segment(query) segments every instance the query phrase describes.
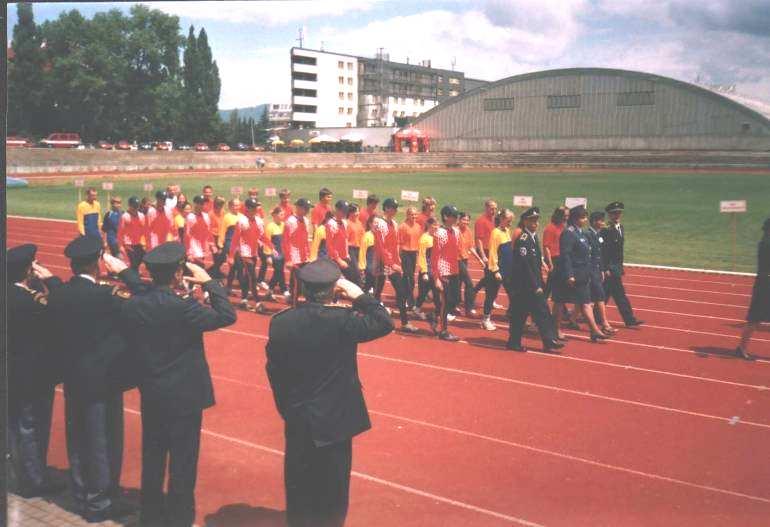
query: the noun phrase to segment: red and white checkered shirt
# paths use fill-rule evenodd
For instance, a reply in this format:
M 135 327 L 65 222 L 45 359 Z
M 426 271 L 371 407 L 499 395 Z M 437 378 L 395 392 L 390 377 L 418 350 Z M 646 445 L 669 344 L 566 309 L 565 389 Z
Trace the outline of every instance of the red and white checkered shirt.
M 445 277 L 459 274 L 459 265 L 458 263 L 460 250 L 459 245 L 459 239 L 460 235 L 459 230 L 456 226 L 449 228 L 443 226 L 438 228 L 433 236 L 433 249 L 431 255 L 431 270 L 434 277 Z
M 398 250 L 398 226 L 395 220 L 388 221 L 383 218 L 377 217 L 372 223 L 372 231 L 374 239 L 375 258 L 382 266 L 385 275 L 389 275 L 393 273 L 392 265 L 400 265 L 400 258 Z
M 347 231 L 347 227 L 344 220 L 339 221 L 335 218 L 331 218 L 325 223 L 326 243 L 327 253 L 330 259 L 335 260 L 339 258 L 346 259 L 349 257 L 348 250 Z
M 309 245 L 307 224 L 304 220 L 299 218 L 295 215 L 291 215 L 285 222 L 282 240 L 282 245 L 283 253 L 287 261 L 295 265 L 307 262 L 310 250 Z
M 185 221 L 185 234 L 184 238 L 187 251 L 188 258 L 203 259 L 210 254 L 210 245 L 213 241 L 210 229 L 210 219 L 205 211 L 200 213 L 191 213 L 186 216 Z
M 118 231 L 118 241 L 125 246 L 142 245 L 142 240 L 146 233 L 146 225 L 145 216 L 142 212 L 138 212 L 134 215 L 127 211 L 122 214 L 120 224 Z

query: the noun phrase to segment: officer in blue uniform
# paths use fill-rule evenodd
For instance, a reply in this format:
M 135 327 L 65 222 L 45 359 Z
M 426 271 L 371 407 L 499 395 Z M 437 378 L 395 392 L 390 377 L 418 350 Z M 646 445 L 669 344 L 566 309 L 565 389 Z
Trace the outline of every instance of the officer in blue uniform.
M 103 261 L 108 272 L 116 274 L 130 289 L 98 281 L 102 239 L 95 236 L 80 236 L 68 244 L 65 250 L 74 276 L 65 284 L 51 291 L 48 300 L 48 309 L 54 330 L 57 359 L 63 367 L 67 446 L 72 488 L 76 505 L 87 520 L 95 522 L 123 516 L 129 511 L 115 500 L 119 490 L 123 445 L 123 390 L 132 386 L 131 370 L 127 366 L 127 344 L 119 329 L 119 313 L 126 299 L 143 287 L 140 276 L 120 260 L 108 254 L 103 254 Z
M 605 213 L 601 211 L 594 211 L 589 218 L 589 227 L 584 231 L 591 247 L 590 258 L 590 298 L 593 305 L 593 312 L 597 325 L 602 325 L 602 332 L 609 335 L 615 334 L 615 330 L 612 328 L 606 315 L 605 296 L 603 285 L 606 270 L 603 266 L 602 257 L 602 247 L 604 240 L 600 233 L 604 226 Z
M 340 269 L 330 260 L 322 258 L 303 266 L 298 273 L 308 302 L 276 314 L 270 322 L 266 368 L 277 408 L 285 423 L 285 451 L 284 470 L 288 523 L 290 527 L 343 526 L 347 512 L 352 452 L 352 438 L 371 427 L 357 368 L 357 344 L 385 336 L 393 330 L 393 323 L 385 307 L 372 296 L 363 293 L 359 286 L 341 277 Z M 336 289 L 352 300 L 352 309 L 330 305 Z
M 521 342 L 522 333 L 527 316 L 531 315 L 539 331 L 543 344 L 543 351 L 550 352 L 561 348 L 565 345 L 556 340 L 553 319 L 547 305 L 542 278 L 543 259 L 539 243 L 536 235 L 540 214 L 538 206 L 527 210 L 521 215 L 524 231 L 514 243 L 510 276 L 512 294 L 509 299 L 510 305 L 509 309 L 510 321 L 507 349 L 525 353 L 526 349 Z
M 122 201 L 120 197 L 115 196 L 111 198 L 110 206 L 110 210 L 105 213 L 102 224 L 101 230 L 105 233 L 106 245 L 105 249 L 108 248 L 113 256 L 120 257 L 120 247 L 117 236 L 123 212 L 121 208 Z
M 46 354 L 50 348 L 48 325 L 46 318 L 48 291 L 61 286 L 61 280 L 34 261 L 37 249 L 32 243 L 10 248 L 7 253 L 7 305 L 8 435 L 11 462 L 9 466 L 15 475 L 17 487 L 15 491 L 24 497 L 44 496 L 63 490 L 63 486 L 50 478 L 47 468 L 47 456 L 55 385 L 57 381 L 58 372 L 51 365 L 50 357 Z
M 122 325 L 131 345 L 132 354 L 138 366 L 138 384 L 141 395 L 142 443 L 141 519 L 143 527 L 158 526 L 190 527 L 195 519 L 194 492 L 196 481 L 203 410 L 215 404 L 212 382 L 204 352 L 203 333 L 231 325 L 236 321 L 236 314 L 225 289 L 200 266 L 185 262 L 185 249 L 179 242 L 168 242 L 160 245 L 145 255 L 143 260 L 154 282 L 149 291 L 131 298 L 123 308 Z M 192 274 L 188 281 L 199 284 L 209 295 L 210 307 L 204 305 L 186 292 L 178 292 L 185 268 Z M 169 492 L 164 501 L 163 489 L 167 461 L 169 468 Z
M 566 303 L 573 303 L 576 307 L 579 306 L 590 326 L 592 342 L 603 340 L 607 337 L 596 324 L 591 305 L 590 285 L 591 269 L 591 247 L 584 230 L 588 221 L 588 213 L 583 204 L 570 209 L 568 226 L 563 231 L 560 238 L 560 265 L 561 274 L 557 281 L 558 287 L 554 287 L 554 308 L 557 332 L 560 327 L 562 312 L 562 306 Z
M 605 294 L 605 303 L 608 303 L 610 299 L 614 299 L 618 309 L 627 327 L 635 327 L 644 323 L 635 317 L 630 302 L 627 297 L 622 280 L 624 272 L 624 249 L 625 231 L 620 222 L 624 209 L 624 204 L 620 202 L 613 202 L 604 207 L 609 216 L 608 225 L 599 232 L 604 240 L 602 251 L 603 266 L 607 269 L 607 273 L 604 284 Z

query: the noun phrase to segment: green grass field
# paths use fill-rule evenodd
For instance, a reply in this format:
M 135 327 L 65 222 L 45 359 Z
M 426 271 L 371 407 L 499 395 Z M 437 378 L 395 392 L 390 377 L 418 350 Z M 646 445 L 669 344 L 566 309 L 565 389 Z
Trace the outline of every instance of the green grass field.
M 728 270 L 732 269 L 732 234 L 729 214 L 719 214 L 719 200 L 747 199 L 749 212 L 737 216 L 737 271 L 755 272 L 756 248 L 762 222 L 770 213 L 770 176 L 740 173 L 581 173 L 432 171 L 418 173 L 362 172 L 273 175 L 269 174 L 239 177 L 223 174 L 184 177 L 168 176 L 143 180 L 115 181 L 114 193 L 126 198 L 132 195 L 144 196 L 143 183 L 152 182 L 156 189 L 165 187 L 171 180 L 180 184 L 188 198 L 205 183 L 213 184 L 216 194 L 229 196 L 231 186 L 253 187 L 289 187 L 295 198 L 305 196 L 314 201 L 321 186 L 332 188 L 336 198 L 351 199 L 354 188 L 376 193 L 381 197 L 399 196 L 402 189 L 420 191 L 420 197 L 432 195 L 442 204 L 451 203 L 475 216 L 483 209 L 483 200 L 490 197 L 497 199 L 501 206 L 512 206 L 512 195 L 532 195 L 547 220 L 554 207 L 563 203 L 565 197 L 587 197 L 590 209 L 603 209 L 609 201 L 620 200 L 626 204 L 625 224 L 627 233 L 626 258 L 628 262 Z M 77 192 L 72 183 L 38 185 L 34 181 L 27 189 L 7 189 L 8 214 L 68 219 L 73 219 Z M 102 178 L 85 181 L 100 188 Z M 105 192 L 100 190 L 103 211 L 107 204 Z M 267 206 L 276 202 L 278 198 L 262 198 Z

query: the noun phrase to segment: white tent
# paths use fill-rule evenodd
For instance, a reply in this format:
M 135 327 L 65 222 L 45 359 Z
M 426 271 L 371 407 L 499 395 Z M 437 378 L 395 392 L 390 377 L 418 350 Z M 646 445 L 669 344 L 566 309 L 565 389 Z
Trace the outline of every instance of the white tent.
M 321 134 L 310 139 L 308 142 L 312 144 L 322 143 L 325 142 L 330 143 L 334 143 L 339 142 L 339 139 L 325 134 Z
M 342 136 L 341 139 L 345 141 L 356 142 L 363 141 L 363 137 L 359 134 L 354 132 L 350 132 Z

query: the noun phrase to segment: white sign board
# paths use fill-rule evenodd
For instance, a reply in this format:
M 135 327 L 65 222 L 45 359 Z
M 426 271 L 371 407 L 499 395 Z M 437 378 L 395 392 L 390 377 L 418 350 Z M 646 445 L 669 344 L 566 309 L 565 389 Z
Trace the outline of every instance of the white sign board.
M 265 196 L 268 197 L 273 197 L 277 196 L 277 192 L 276 188 L 272 187 L 268 187 L 266 188 L 265 189 Z
M 407 201 L 419 202 L 419 192 L 417 191 L 412 191 L 402 190 L 401 193 L 401 199 Z
M 565 206 L 570 209 L 582 205 L 587 208 L 588 204 L 587 198 L 583 197 L 566 197 L 565 200 Z
M 235 187 L 231 187 L 230 191 L 231 195 L 236 196 L 240 196 L 243 192 L 243 188 L 240 186 L 233 186 Z
M 103 182 L 102 185 L 102 189 L 110 191 L 113 190 L 114 186 L 112 182 Z
M 734 200 L 732 201 L 720 201 L 720 213 L 739 213 L 747 212 L 747 200 Z
M 353 198 L 356 199 L 367 199 L 368 197 L 368 190 L 353 189 Z
M 154 188 L 152 183 L 144 183 L 143 187 L 144 191 L 149 192 L 151 192 L 153 189 Z
M 84 187 L 85 181 L 84 179 L 75 179 L 74 182 L 74 186 L 78 188 L 80 188 Z
M 513 196 L 513 205 L 519 207 L 533 207 L 533 196 Z

